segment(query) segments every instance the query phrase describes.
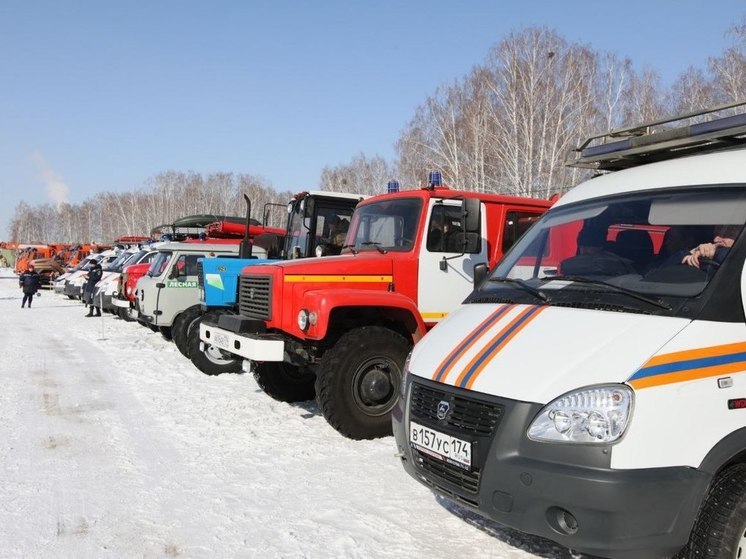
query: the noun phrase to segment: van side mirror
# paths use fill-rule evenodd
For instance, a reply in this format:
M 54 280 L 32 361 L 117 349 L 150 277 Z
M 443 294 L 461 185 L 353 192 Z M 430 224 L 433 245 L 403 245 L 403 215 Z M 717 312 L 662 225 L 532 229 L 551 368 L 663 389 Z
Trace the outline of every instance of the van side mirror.
M 486 278 L 489 272 L 489 266 L 485 263 L 479 263 L 474 265 L 473 272 L 473 282 L 475 287 L 481 284 Z
M 475 233 L 479 236 L 481 224 L 481 203 L 479 199 L 473 198 L 464 198 L 462 206 L 462 222 L 464 225 L 464 231 L 467 233 Z

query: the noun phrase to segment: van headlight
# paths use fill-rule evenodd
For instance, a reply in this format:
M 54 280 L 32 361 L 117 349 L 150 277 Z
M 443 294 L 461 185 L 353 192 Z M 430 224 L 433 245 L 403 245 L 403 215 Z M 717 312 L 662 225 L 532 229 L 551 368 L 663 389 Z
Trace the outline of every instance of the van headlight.
M 407 378 L 410 373 L 410 363 L 412 355 L 412 351 L 410 351 L 405 360 L 402 370 L 402 377 L 400 387 L 400 394 L 403 399 L 406 395 Z
M 620 440 L 630 422 L 633 404 L 633 392 L 628 386 L 619 384 L 594 386 L 570 392 L 556 399 L 545 406 L 531 424 L 527 434 L 531 440 L 542 442 L 589 443 L 610 444 Z

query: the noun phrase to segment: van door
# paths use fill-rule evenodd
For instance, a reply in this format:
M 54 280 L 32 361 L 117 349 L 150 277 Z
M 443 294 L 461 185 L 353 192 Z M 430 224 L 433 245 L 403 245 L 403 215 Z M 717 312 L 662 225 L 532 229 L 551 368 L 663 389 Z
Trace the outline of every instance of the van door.
M 175 313 L 195 304 L 195 296 L 198 292 L 198 259 L 205 257 L 204 253 L 179 253 L 172 261 L 165 277 L 159 286 L 155 311 L 155 324 L 159 326 L 171 326 Z

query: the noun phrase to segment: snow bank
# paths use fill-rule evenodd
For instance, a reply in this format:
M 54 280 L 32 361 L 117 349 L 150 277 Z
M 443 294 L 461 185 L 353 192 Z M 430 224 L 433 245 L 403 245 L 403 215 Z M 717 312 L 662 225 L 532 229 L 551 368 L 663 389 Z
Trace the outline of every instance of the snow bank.
M 570 557 L 569 552 L 547 541 L 520 534 L 483 520 L 435 496 L 407 476 L 398 462 L 392 437 L 373 441 L 347 441 L 327 425 L 314 402 L 292 405 L 279 403 L 264 395 L 250 375 L 209 377 L 199 372 L 172 344 L 150 330 L 105 314 L 103 318 L 86 318 L 83 304 L 45 290 L 29 310 L 20 308 L 22 294 L 10 269 L 0 269 L 1 342 L 0 448 L 3 482 L 0 486 L 0 557 L 142 557 L 146 558 L 289 557 L 493 557 L 497 558 Z

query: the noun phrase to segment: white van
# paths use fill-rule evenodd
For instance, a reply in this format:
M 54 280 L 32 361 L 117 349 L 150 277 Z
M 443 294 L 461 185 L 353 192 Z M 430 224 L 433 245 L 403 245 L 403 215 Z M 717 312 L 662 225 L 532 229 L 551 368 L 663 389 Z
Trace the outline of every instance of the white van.
M 734 558 L 746 549 L 746 237 L 741 233 L 746 219 L 746 113 L 700 122 L 712 110 L 699 113 L 699 124 L 670 129 L 675 118 L 612 134 L 604 144 L 585 143 L 574 164 L 607 171 L 567 192 L 518 242 L 492 271 L 481 270 L 482 281 L 464 303 L 418 343 L 410 355 L 402 397 L 392 419 L 397 446 L 406 471 L 433 491 L 502 524 L 553 540 L 579 552 L 612 558 L 677 557 Z M 731 114 L 746 105 L 730 105 Z
M 198 263 L 200 259 L 217 257 L 230 258 L 237 258 L 239 253 L 239 241 L 222 242 L 209 238 L 203 241 L 194 240 L 183 242 L 173 242 L 160 245 L 148 271 L 137 283 L 136 300 L 139 321 L 160 332 L 168 339 L 173 339 L 180 351 L 186 355 L 186 337 L 190 325 L 201 313 L 201 301 L 198 277 L 199 268 Z M 266 258 L 266 251 L 255 245 L 252 254 L 258 258 Z

